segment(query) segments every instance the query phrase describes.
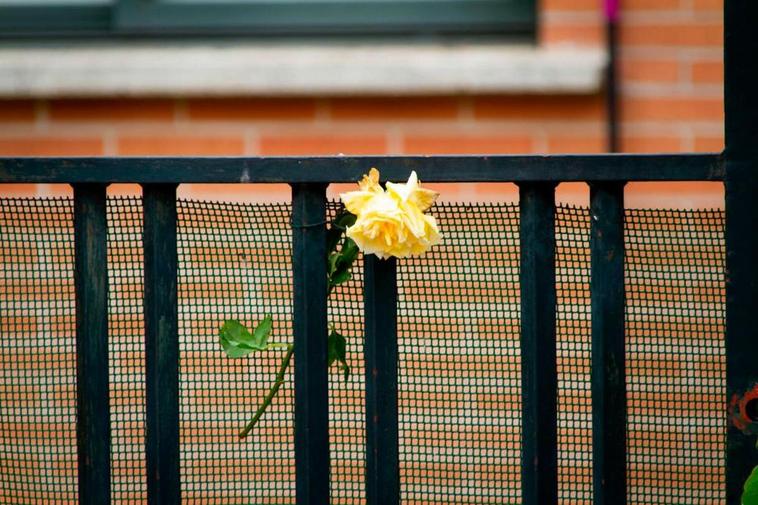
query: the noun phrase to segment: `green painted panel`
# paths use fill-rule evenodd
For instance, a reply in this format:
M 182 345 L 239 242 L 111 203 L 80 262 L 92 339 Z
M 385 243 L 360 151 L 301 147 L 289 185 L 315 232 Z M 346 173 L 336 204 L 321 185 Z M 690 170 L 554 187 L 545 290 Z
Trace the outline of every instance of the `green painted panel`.
M 272 35 L 303 35 L 462 34 L 533 35 L 535 31 L 535 0 L 165 0 L 73 0 L 64 4 L 62 0 L 0 0 L 0 39 L 21 36 L 58 36 L 68 34 L 94 34 L 102 36 L 151 36 L 236 35 L 241 36 Z
M 36 1 L 32 4 L 23 6 L 15 5 L 11 6 L 0 3 L 0 38 L 12 38 L 19 35 L 52 36 L 68 33 L 100 33 L 108 31 L 111 25 L 112 7 L 106 4 L 80 4 L 64 5 L 58 4 L 38 5 Z
M 250 1 L 230 0 L 216 1 L 182 0 L 146 2 L 138 0 L 123 0 L 118 6 L 116 18 L 120 29 L 130 29 L 209 32 L 218 27 L 255 34 L 260 33 L 287 34 L 374 33 L 515 33 L 526 34 L 533 33 L 535 23 L 534 0 L 272 0 Z

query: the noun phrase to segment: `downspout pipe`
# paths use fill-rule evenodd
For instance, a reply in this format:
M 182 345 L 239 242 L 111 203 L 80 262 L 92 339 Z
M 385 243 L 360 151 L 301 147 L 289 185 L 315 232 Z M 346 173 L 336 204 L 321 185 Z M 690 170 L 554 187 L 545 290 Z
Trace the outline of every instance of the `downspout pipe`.
M 606 40 L 606 46 L 608 57 L 608 62 L 606 68 L 606 109 L 607 131 L 607 150 L 612 153 L 619 152 L 620 148 L 619 102 L 618 98 L 619 94 L 618 75 L 618 27 L 620 15 L 620 0 L 604 0 L 604 5 Z

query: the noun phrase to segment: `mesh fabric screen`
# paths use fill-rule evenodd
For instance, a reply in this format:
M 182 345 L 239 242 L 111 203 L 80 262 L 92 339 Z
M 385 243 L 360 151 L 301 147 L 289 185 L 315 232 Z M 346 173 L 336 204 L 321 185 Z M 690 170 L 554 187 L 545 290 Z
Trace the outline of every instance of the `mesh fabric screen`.
M 426 256 L 399 262 L 400 469 L 403 503 L 520 503 L 520 399 L 518 206 L 456 203 L 433 208 L 446 241 Z M 294 462 L 291 372 L 284 388 L 249 439 L 239 442 L 237 435 L 272 382 L 281 355 L 274 351 L 240 359 L 228 359 L 219 349 L 217 332 L 225 318 L 237 318 L 252 326 L 266 314 L 275 316 L 275 340 L 291 339 L 290 205 L 250 205 L 179 201 L 180 392 L 182 493 L 185 503 L 294 503 Z M 668 503 L 706 504 L 723 502 L 724 452 L 724 253 L 722 212 L 632 210 L 627 212 L 627 341 L 629 413 L 629 504 Z M 67 199 L 0 199 L 2 287 L 0 294 L 0 504 L 76 503 L 75 377 L 72 204 Z M 145 502 L 141 204 L 137 198 L 109 199 L 110 358 L 113 490 L 114 503 Z M 589 210 L 561 206 L 556 213 L 558 302 L 559 462 L 561 503 L 591 503 L 591 446 L 589 280 Z M 330 318 L 347 337 L 352 376 L 346 380 L 334 370 L 330 375 L 332 503 L 357 504 L 365 500 L 362 270 L 359 264 L 353 278 L 330 297 Z
M 726 422 L 725 409 L 725 348 L 724 213 L 718 211 L 632 210 L 626 213 L 625 235 L 627 288 L 626 333 L 628 416 L 628 497 L 630 503 L 645 504 L 673 503 L 678 504 L 724 504 Z
M 514 205 L 437 205 L 433 212 L 445 237 L 443 243 L 422 257 L 399 261 L 398 270 L 399 300 L 398 328 L 400 357 L 399 376 L 400 461 L 401 490 L 404 503 L 520 503 L 520 397 L 519 302 L 518 271 L 519 266 L 518 207 Z
M 592 443 L 591 378 L 591 318 L 590 295 L 590 252 L 589 247 L 590 219 L 589 210 L 585 208 L 559 207 L 556 212 L 556 276 L 557 316 L 556 320 L 557 362 L 559 387 L 558 406 L 558 448 L 559 498 L 562 503 L 576 505 L 592 503 Z
M 334 367 L 329 375 L 331 467 L 331 505 L 354 504 L 365 503 L 365 388 L 363 352 L 363 331 L 364 326 L 363 309 L 363 268 L 362 255 L 356 261 L 351 280 L 336 287 L 329 297 L 329 322 L 335 324 L 336 330 L 347 338 L 347 360 L 351 370 L 350 377 L 346 379 Z M 330 221 L 340 208 L 336 203 L 331 203 L 328 208 L 328 216 Z
M 218 331 L 226 318 L 235 318 L 252 328 L 268 313 L 275 319 L 271 341 L 291 341 L 291 300 L 289 207 L 285 205 L 235 205 L 203 202 L 179 201 L 179 269 L 181 474 L 183 499 L 187 503 L 294 503 L 293 401 L 290 372 L 286 384 L 250 437 L 240 442 L 238 433 L 255 410 L 275 377 L 281 357 L 281 351 L 264 352 L 238 359 L 227 358 L 218 344 Z
M 111 487 L 114 499 L 124 504 L 142 504 L 146 502 L 146 469 L 144 443 L 145 431 L 145 374 L 143 293 L 142 206 L 136 198 L 110 198 L 107 205 L 109 230 L 108 245 L 109 294 L 109 362 L 111 430 L 111 460 L 112 464 Z
M 2 264 L 0 295 L 0 503 L 24 504 L 53 502 L 70 503 L 77 499 L 76 393 L 76 360 L 73 268 L 73 203 L 66 199 L 33 200 L 1 199 L 0 204 L 0 260 Z

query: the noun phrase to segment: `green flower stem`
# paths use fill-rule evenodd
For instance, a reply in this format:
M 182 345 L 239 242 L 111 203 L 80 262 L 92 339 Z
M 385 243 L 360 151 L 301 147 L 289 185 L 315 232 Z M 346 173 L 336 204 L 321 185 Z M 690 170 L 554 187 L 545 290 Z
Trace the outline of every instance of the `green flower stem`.
M 290 363 L 294 350 L 294 344 L 283 344 L 286 345 L 287 350 L 276 376 L 275 381 L 252 419 L 239 434 L 239 438 L 242 439 L 246 437 L 255 426 L 264 413 L 283 384 L 286 371 Z M 276 345 L 276 347 L 281 347 L 281 345 Z
M 272 324 L 271 315 L 263 319 L 266 324 L 260 323 L 252 334 L 237 321 L 227 321 L 222 329 L 221 343 L 230 357 L 242 357 L 253 351 L 276 349 L 287 349 L 274 382 L 254 416 L 238 436 L 243 439 L 250 433 L 272 402 L 284 382 L 284 376 L 291 360 L 294 350 L 294 344 L 273 342 L 265 343 L 271 332 Z M 352 267 L 359 253 L 358 246 L 348 237 L 343 238 L 348 227 L 355 223 L 356 217 L 343 209 L 332 222 L 327 235 L 328 247 L 326 262 L 327 290 L 327 299 L 335 287 L 349 280 Z M 336 360 L 347 378 L 350 371 L 346 361 L 345 337 L 336 332 L 334 324 L 330 324 L 327 340 L 329 367 Z M 341 242 L 343 246 L 336 252 Z M 239 346 L 240 341 L 245 346 Z

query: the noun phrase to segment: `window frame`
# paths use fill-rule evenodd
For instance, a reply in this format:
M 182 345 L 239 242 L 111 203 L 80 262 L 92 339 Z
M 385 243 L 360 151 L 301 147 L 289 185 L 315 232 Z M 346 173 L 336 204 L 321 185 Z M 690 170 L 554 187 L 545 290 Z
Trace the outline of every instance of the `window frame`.
M 104 34 L 110 31 L 112 24 L 112 5 L 88 5 L 14 6 L 0 6 L 0 38 L 12 38 L 22 36 L 41 37 L 55 37 L 73 34 L 84 35 Z
M 262 0 L 247 3 L 228 1 L 216 3 L 209 0 L 194 2 L 174 2 L 163 0 L 116 0 L 110 5 L 0 6 L 0 38 L 89 37 L 242 36 L 403 35 L 492 35 L 533 40 L 536 32 L 536 0 L 380 0 L 355 3 L 346 9 L 346 0 L 310 0 L 306 2 Z

